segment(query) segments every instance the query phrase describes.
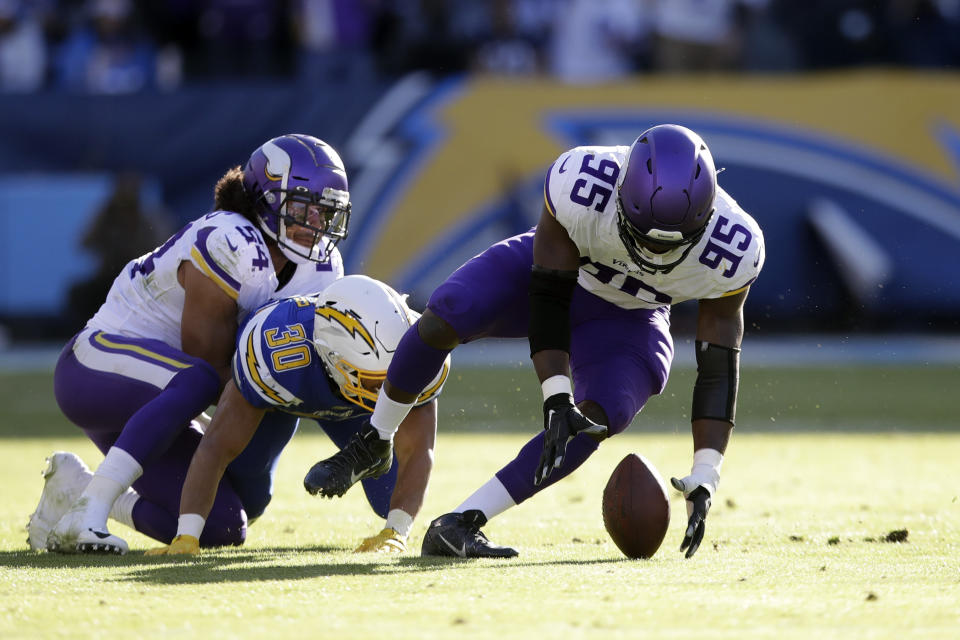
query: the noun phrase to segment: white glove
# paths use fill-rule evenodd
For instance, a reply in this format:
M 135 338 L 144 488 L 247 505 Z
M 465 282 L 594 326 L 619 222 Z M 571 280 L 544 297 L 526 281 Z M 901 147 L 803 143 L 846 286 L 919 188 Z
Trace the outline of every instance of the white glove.
M 692 557 L 700 546 L 705 532 L 705 519 L 712 503 L 712 499 L 719 483 L 719 471 L 724 457 L 719 451 L 704 448 L 694 452 L 694 462 L 690 474 L 682 478 L 671 478 L 672 487 L 683 493 L 686 500 L 688 523 L 680 550 L 686 550 L 686 558 Z

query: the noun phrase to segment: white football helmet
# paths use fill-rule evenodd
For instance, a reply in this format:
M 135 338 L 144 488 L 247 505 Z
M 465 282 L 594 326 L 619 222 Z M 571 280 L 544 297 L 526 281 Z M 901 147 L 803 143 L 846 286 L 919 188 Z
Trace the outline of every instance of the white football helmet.
M 374 408 L 380 387 L 385 379 L 388 366 L 403 335 L 421 315 L 407 307 L 406 299 L 384 283 L 363 275 L 349 275 L 335 281 L 318 295 L 313 339 L 315 347 L 329 375 L 338 386 L 345 399 L 370 411 Z

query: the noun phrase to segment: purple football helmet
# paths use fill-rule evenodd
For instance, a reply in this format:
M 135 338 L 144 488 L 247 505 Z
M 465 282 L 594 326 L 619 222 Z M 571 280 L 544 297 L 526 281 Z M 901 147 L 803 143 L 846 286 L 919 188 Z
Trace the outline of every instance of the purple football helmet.
M 253 152 L 243 171 L 244 189 L 256 199 L 259 226 L 265 234 L 276 242 L 284 255 L 297 264 L 327 261 L 337 243 L 347 235 L 351 207 L 346 174 L 342 160 L 331 146 L 315 137 L 299 134 L 289 134 L 269 140 Z
M 667 273 L 684 260 L 691 249 L 701 238 L 713 213 L 717 184 L 715 165 L 710 152 L 700 136 L 683 126 L 666 124 L 652 127 L 641 134 L 631 146 L 619 176 L 617 191 L 618 229 L 620 237 L 633 261 L 646 271 Z

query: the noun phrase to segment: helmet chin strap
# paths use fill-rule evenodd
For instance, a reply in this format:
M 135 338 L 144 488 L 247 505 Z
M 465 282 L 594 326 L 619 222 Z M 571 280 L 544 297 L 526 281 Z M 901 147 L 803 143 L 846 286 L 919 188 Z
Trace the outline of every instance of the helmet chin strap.
M 321 262 L 320 255 L 323 242 L 323 237 L 319 237 L 318 242 L 312 246 L 308 254 L 304 254 L 306 248 L 296 244 L 287 237 L 286 228 L 286 224 L 284 218 L 280 217 L 278 224 L 279 232 L 275 239 L 282 254 L 289 260 L 297 265 L 301 265 L 313 262 Z
M 310 252 L 310 257 L 304 255 L 293 248 L 285 242 L 278 242 L 278 247 L 283 255 L 289 260 L 294 263 L 300 265 L 306 264 L 310 262 L 319 262 L 319 245 L 315 245 Z

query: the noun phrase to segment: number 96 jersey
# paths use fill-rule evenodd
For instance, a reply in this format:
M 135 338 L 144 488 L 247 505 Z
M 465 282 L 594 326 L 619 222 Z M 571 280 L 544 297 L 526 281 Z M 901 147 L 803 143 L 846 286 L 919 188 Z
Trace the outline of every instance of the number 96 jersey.
M 764 248 L 762 232 L 756 222 L 718 185 L 714 212 L 702 237 L 679 264 L 668 272 L 650 273 L 633 262 L 619 236 L 617 224 L 616 184 L 630 147 L 624 146 L 607 147 L 577 147 L 561 155 L 548 170 L 544 186 L 544 196 L 547 209 L 566 230 L 581 255 L 578 285 L 599 297 L 623 308 L 656 308 L 692 299 L 717 298 L 742 291 L 756 279 L 764 262 Z

